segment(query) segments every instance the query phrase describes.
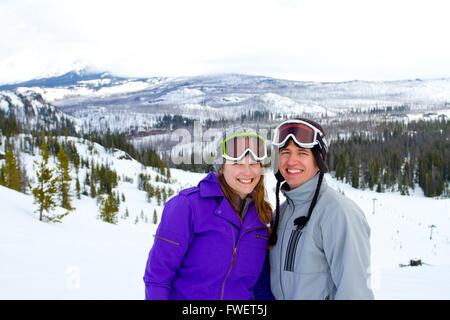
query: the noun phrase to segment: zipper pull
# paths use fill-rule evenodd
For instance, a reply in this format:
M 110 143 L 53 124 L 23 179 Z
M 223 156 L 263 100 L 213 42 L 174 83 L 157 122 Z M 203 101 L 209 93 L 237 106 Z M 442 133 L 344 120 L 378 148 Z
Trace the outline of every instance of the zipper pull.
M 237 247 L 234 247 L 233 254 L 232 263 L 232 267 L 233 267 L 235 263 L 236 255 Z

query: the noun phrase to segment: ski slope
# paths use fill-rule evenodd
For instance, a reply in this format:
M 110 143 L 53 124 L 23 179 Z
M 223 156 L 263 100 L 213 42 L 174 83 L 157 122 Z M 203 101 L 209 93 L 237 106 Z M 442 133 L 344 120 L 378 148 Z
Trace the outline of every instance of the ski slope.
M 121 176 L 133 177 L 133 182 L 120 181 L 117 190 L 125 195 L 126 201 L 121 203 L 119 217 L 128 209 L 131 216 L 125 219 L 121 218 L 116 226 L 97 219 L 99 208 L 95 200 L 82 194 L 81 199 L 73 199 L 74 212 L 64 218 L 60 224 L 39 222 L 32 195 L 26 195 L 0 186 L 0 299 L 144 299 L 143 276 L 148 253 L 153 243 L 153 235 L 157 227 L 152 221 L 153 209 L 157 210 L 159 222 L 163 207 L 146 201 L 145 192 L 137 189 L 137 175 L 142 172 L 157 175 L 153 168 L 146 168 L 134 160 L 118 159 L 117 153 L 106 152 L 101 146 L 95 145 L 97 158 L 107 162 Z M 371 229 L 372 265 L 372 286 L 376 299 L 450 299 L 448 287 L 450 283 L 450 199 L 427 199 L 418 189 L 412 196 L 402 196 L 398 193 L 378 193 L 368 190 L 358 190 L 336 180 L 328 174 L 324 177 L 329 185 L 355 201 L 364 211 Z M 173 179 L 172 188 L 179 190 L 196 184 L 206 175 L 171 169 L 171 175 Z M 275 204 L 275 179 L 271 171 L 266 171 L 266 184 L 270 203 Z M 24 155 L 22 159 L 29 168 L 27 173 L 32 174 L 32 160 L 37 156 Z M 424 265 L 415 267 L 399 267 L 408 264 L 411 259 L 421 259 Z M 77 147 L 82 154 L 83 143 L 77 141 Z M 147 222 L 140 218 L 142 211 L 148 218 Z M 135 224 L 137 215 L 140 221 Z

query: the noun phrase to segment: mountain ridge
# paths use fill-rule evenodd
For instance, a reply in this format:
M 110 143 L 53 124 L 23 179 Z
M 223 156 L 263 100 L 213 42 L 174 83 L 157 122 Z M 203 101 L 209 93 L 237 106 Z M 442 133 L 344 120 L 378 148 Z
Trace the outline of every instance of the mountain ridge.
M 31 90 L 40 94 L 46 101 L 83 122 L 86 130 L 99 130 L 106 125 L 114 131 L 126 132 L 147 131 L 156 125 L 166 115 L 176 115 L 190 120 L 239 122 L 253 118 L 251 125 L 255 125 L 277 121 L 284 118 L 301 116 L 330 121 L 355 120 L 391 117 L 405 119 L 411 115 L 415 117 L 433 113 L 450 117 L 450 78 L 379 81 L 354 80 L 342 82 L 322 82 L 286 80 L 257 75 L 248 75 L 236 73 L 208 74 L 194 76 L 170 77 L 132 78 L 115 76 L 107 72 L 90 72 L 86 69 L 69 72 L 59 76 L 32 80 L 21 84 L 14 84 L 13 92 L 21 93 Z M 6 88 L 0 85 L 0 90 Z

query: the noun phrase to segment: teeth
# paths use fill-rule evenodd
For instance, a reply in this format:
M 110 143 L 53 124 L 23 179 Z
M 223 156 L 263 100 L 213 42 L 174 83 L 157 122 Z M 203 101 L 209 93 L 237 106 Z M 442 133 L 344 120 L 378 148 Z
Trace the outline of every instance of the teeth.
M 243 183 L 249 183 L 253 180 L 251 179 L 245 180 L 241 179 L 237 179 Z
M 298 173 L 302 172 L 302 170 L 294 169 L 288 169 L 287 171 L 290 173 Z

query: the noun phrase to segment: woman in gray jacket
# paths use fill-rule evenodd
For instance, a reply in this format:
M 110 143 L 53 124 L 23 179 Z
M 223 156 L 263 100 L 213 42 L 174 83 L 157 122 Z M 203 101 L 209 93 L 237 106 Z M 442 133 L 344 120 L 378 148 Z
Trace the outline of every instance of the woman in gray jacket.
M 276 196 L 276 209 L 272 235 L 269 241 L 273 247 L 270 251 L 271 283 L 272 292 L 276 299 L 374 299 L 373 293 L 370 287 L 370 230 L 362 210 L 352 201 L 329 187 L 322 176 L 328 171 L 325 161 L 327 150 L 324 128 L 312 120 L 300 118 L 283 122 L 275 130 L 273 141 L 273 162 L 274 172 L 277 179 Z M 287 197 L 285 202 L 280 207 L 279 190 Z

